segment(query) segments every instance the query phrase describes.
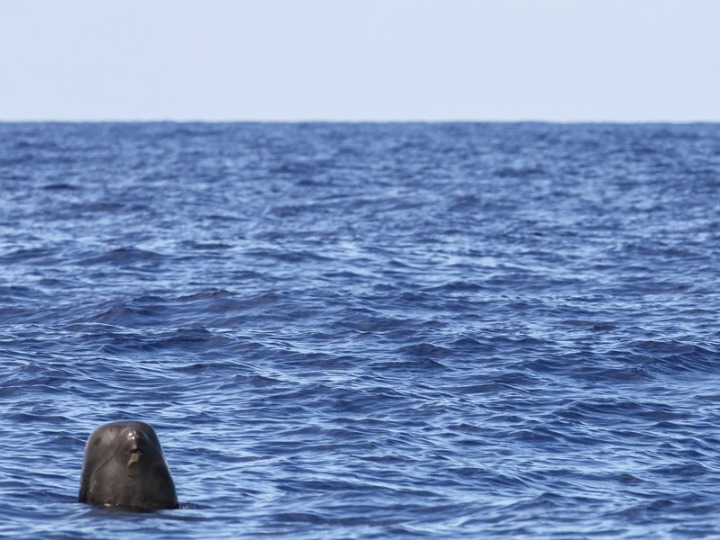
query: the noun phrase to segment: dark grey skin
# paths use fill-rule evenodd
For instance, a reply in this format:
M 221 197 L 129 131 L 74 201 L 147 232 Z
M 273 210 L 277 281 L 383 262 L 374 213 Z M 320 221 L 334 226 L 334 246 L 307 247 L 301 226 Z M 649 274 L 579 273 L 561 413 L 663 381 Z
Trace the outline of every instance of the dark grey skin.
M 118 421 L 103 425 L 96 429 L 89 438 L 86 446 L 79 497 L 79 501 L 100 506 L 125 507 L 130 509 L 151 510 L 177 508 L 178 504 L 175 486 L 170 473 L 157 435 L 152 427 L 145 423 L 137 421 Z

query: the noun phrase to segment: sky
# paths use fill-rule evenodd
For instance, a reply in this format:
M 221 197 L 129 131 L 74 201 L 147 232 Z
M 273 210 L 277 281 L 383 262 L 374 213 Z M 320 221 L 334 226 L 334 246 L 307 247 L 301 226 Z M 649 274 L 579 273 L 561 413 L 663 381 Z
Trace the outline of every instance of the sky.
M 35 120 L 374 121 L 595 121 L 650 122 L 720 121 L 720 0 L 0 0 L 0 121 Z

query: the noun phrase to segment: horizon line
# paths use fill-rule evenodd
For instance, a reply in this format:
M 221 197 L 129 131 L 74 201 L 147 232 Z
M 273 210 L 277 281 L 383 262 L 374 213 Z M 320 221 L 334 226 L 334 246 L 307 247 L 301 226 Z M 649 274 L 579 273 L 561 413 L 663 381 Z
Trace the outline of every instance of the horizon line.
M 0 118 L 0 124 L 23 123 L 94 123 L 98 124 L 107 123 L 167 123 L 188 124 L 192 123 L 223 124 L 368 124 L 448 124 L 452 123 L 495 124 L 645 124 L 715 124 L 720 123 L 720 119 L 688 119 L 678 120 L 656 119 L 625 119 L 621 120 L 583 119 L 564 120 L 558 119 L 410 119 L 317 119 L 310 118 L 282 119 L 218 119 L 196 118 L 110 118 L 99 119 L 85 119 L 81 118 L 63 119 L 10 119 Z

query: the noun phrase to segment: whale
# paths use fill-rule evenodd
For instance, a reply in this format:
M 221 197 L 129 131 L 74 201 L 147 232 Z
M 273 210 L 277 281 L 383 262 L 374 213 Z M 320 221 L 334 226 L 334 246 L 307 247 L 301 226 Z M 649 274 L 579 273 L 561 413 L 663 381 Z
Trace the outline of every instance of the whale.
M 175 486 L 156 432 L 148 423 L 132 420 L 123 420 L 105 424 L 95 429 L 88 439 L 85 449 L 78 500 L 81 502 L 104 507 L 115 507 L 139 510 L 155 510 L 177 508 L 178 504 Z

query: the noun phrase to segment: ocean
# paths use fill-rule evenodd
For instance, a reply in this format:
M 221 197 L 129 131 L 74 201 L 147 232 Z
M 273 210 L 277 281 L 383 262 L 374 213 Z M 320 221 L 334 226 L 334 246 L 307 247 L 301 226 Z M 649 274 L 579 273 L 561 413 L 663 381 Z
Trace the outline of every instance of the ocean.
M 352 538 L 675 539 L 720 537 L 720 224 L 720 124 L 379 123 L 1 123 L 0 139 L 0 536 L 10 538 L 249 538 L 338 539 Z M 181 508 L 145 513 L 105 510 L 77 502 L 85 441 L 96 426 L 118 419 L 142 419 L 156 429 L 176 485 Z

